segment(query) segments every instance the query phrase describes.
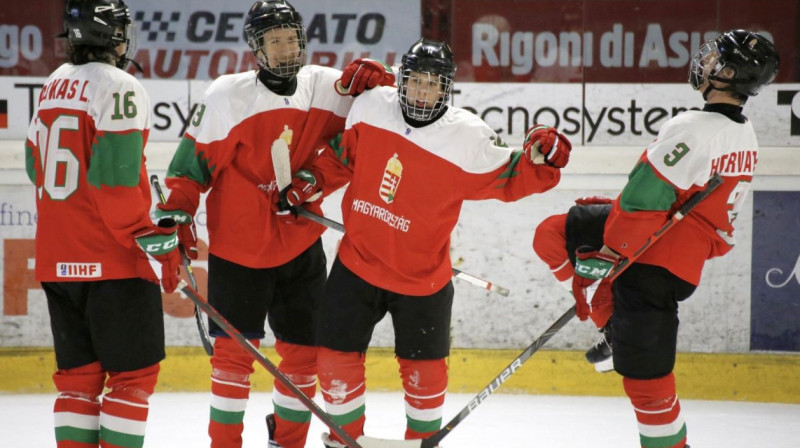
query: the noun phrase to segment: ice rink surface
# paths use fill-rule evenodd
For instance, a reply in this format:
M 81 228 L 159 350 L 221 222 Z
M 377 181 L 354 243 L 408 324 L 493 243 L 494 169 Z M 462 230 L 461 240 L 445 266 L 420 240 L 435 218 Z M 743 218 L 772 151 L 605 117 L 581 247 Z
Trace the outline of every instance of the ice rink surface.
M 484 401 L 443 440 L 441 448 L 538 448 L 635 448 L 639 446 L 637 428 L 632 409 L 625 397 L 587 397 L 508 395 L 497 392 Z M 690 442 L 692 448 L 800 448 L 800 405 L 764 403 L 681 400 Z M 152 398 L 145 448 L 196 448 L 209 446 L 207 432 L 209 395 L 205 393 L 156 393 Z M 40 448 L 55 447 L 52 425 L 52 407 L 55 396 L 51 394 L 35 395 L 5 395 L 0 398 L 0 433 L 1 447 Z M 402 393 L 368 393 L 366 433 L 372 436 L 402 439 L 405 426 Z M 245 417 L 244 448 L 266 448 L 267 432 L 263 418 L 272 409 L 270 393 L 252 393 Z M 448 394 L 445 406 L 444 422 L 449 421 L 474 396 L 466 394 Z M 319 434 L 327 428 L 314 417 L 306 447 L 322 448 Z

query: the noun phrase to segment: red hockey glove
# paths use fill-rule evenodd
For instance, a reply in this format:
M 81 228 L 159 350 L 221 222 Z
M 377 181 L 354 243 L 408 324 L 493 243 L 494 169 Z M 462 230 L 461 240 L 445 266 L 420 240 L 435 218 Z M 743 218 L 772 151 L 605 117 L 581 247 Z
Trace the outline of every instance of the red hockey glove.
M 340 79 L 335 83 L 336 91 L 341 95 L 347 95 L 356 96 L 360 94 L 364 91 L 379 86 L 392 86 L 395 82 L 395 76 L 390 67 L 377 60 L 359 58 L 350 63 L 343 71 Z
M 198 259 L 197 238 L 196 228 L 191 214 L 176 207 L 168 202 L 165 204 L 158 204 L 154 214 L 157 221 L 167 218 L 172 219 L 178 224 L 177 234 L 179 242 L 188 257 L 193 260 Z
M 314 174 L 310 171 L 306 169 L 302 169 L 295 173 L 292 179 L 292 183 L 283 189 L 279 194 L 277 199 L 272 205 L 273 211 L 283 220 L 287 222 L 292 222 L 296 219 L 295 214 L 291 209 L 306 202 L 312 202 L 318 199 L 322 194 L 322 187 L 321 182 L 318 182 Z
M 582 246 L 576 249 L 576 257 L 575 272 L 573 276 L 572 292 L 576 303 L 576 314 L 581 321 L 587 320 L 592 310 L 592 299 L 599 288 L 611 287 L 606 279 L 618 262 L 618 258 L 611 255 L 603 254 L 588 246 Z
M 523 149 L 529 160 L 535 164 L 545 164 L 560 169 L 567 165 L 572 146 L 568 139 L 554 128 L 543 125 L 535 125 L 526 132 L 526 136 L 523 143 Z
M 170 293 L 175 290 L 179 282 L 181 259 L 179 252 L 176 250 L 178 246 L 178 241 L 177 230 L 178 226 L 175 220 L 168 218 L 159 220 L 158 225 L 136 232 L 134 235 L 136 242 L 149 258 L 160 263 L 161 269 L 160 281 L 165 292 Z
M 593 196 L 589 197 L 583 197 L 575 200 L 576 205 L 608 205 L 612 204 L 613 200 L 608 198 L 597 196 Z

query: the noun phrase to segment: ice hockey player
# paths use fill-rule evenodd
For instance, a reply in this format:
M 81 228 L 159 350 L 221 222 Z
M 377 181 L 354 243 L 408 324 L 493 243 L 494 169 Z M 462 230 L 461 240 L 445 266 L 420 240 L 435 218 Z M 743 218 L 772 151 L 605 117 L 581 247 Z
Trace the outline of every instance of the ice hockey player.
M 550 216 L 537 226 L 533 241 L 533 248 L 538 257 L 547 264 L 555 277 L 564 288 L 571 293 L 576 259 L 575 252 L 578 247 L 588 247 L 598 251 L 603 245 L 603 234 L 605 223 L 611 208 L 611 199 L 599 197 L 587 197 L 576 200 L 576 204 L 569 209 L 567 213 Z M 611 327 L 607 324 L 612 312 L 612 298 L 611 283 L 606 279 L 602 279 L 586 292 L 578 291 L 587 296 L 576 299 L 576 313 L 579 319 L 583 321 L 589 317 L 601 332 L 600 338 L 586 353 L 586 359 L 600 372 L 608 372 L 613 370 L 613 361 L 609 335 Z
M 495 199 L 512 201 L 551 189 L 560 179 L 560 169 L 567 164 L 571 147 L 568 140 L 551 127 L 535 126 L 528 131 L 522 152 L 507 148 L 489 126 L 469 111 L 447 105 L 452 91 L 456 66 L 451 48 L 445 43 L 423 39 L 414 43 L 402 59 L 397 88 L 378 87 L 357 97 L 349 114 L 338 155 L 352 175 L 341 206 L 346 232 L 325 288 L 318 335 L 320 385 L 328 414 L 354 438 L 362 435 L 365 419 L 365 356 L 374 327 L 389 312 L 392 317 L 400 374 L 405 393 L 406 439 L 429 437 L 440 428 L 447 381 L 447 364 L 453 291 L 448 239 L 457 221 L 463 200 Z M 325 446 L 340 447 L 342 442 L 335 435 L 323 434 Z
M 584 277 L 580 273 L 609 273 L 620 257 L 629 257 L 691 196 L 705 187 L 713 174 L 720 174 L 725 182 L 640 257 L 613 282 L 613 312 L 610 321 L 614 369 L 623 376 L 623 387 L 633 406 L 638 421 L 641 446 L 645 448 L 682 448 L 686 446 L 687 432 L 677 395 L 673 370 L 676 352 L 678 323 L 678 303 L 691 295 L 699 282 L 705 260 L 726 254 L 734 245 L 734 222 L 747 194 L 757 161 L 758 145 L 752 123 L 741 113 L 748 97 L 756 95 L 776 78 L 779 66 L 779 56 L 775 46 L 761 34 L 745 30 L 732 30 L 703 45 L 692 58 L 689 70 L 689 83 L 706 101 L 703 109 L 684 112 L 665 123 L 654 142 L 649 145 L 630 174 L 627 184 L 614 202 L 604 229 L 604 246 L 599 250 L 578 247 L 572 289 L 577 301 L 589 287 L 602 279 L 603 274 Z
M 343 185 L 336 178 L 311 177 L 308 170 L 326 163 L 339 164 L 335 157 L 317 157 L 319 148 L 342 131 L 353 98 L 337 94 L 334 85 L 342 76 L 341 70 L 306 64 L 306 38 L 301 16 L 290 3 L 280 0 L 255 1 L 246 16 L 244 29 L 249 45 L 258 62 L 258 70 L 218 77 L 209 87 L 169 166 L 166 183 L 172 192 L 158 216 L 170 216 L 180 222 L 179 238 L 190 256 L 197 257 L 196 240 L 192 219 L 198 209 L 201 193 L 208 192 L 206 201 L 209 238 L 208 293 L 209 303 L 257 347 L 264 336 L 266 320 L 276 339 L 276 349 L 281 358 L 279 368 L 310 397 L 316 390 L 315 316 L 326 278 L 326 261 L 320 237 L 325 227 L 281 212 L 270 150 L 272 143 L 280 138 L 290 147 L 292 172 L 297 173 L 285 194 L 292 206 L 304 202 L 324 188 L 326 193 Z M 210 335 L 216 336 L 212 358 L 210 420 L 208 429 L 212 448 L 234 448 L 242 446 L 243 417 L 250 391 L 249 377 L 254 370 L 252 357 L 213 322 L 209 322 Z M 267 416 L 271 447 L 303 448 L 312 413 L 282 384 L 275 381 L 273 396 L 274 413 Z M 376 61 L 356 60 L 346 68 L 345 86 L 354 85 L 351 95 L 379 83 L 394 84 L 393 74 Z M 319 201 L 307 204 L 313 211 L 321 212 Z
M 68 61 L 50 74 L 39 96 L 38 107 L 30 125 L 25 146 L 27 174 L 36 187 L 37 214 L 35 279 L 41 281 L 48 303 L 57 367 L 52 379 L 59 394 L 54 404 L 55 442 L 59 448 L 111 446 L 143 447 L 149 400 L 156 386 L 161 360 L 165 358 L 163 314 L 159 281 L 167 293 L 176 288 L 180 263 L 176 222 L 167 219 L 154 226 L 149 215 L 151 196 L 143 154 L 150 126 L 150 100 L 138 80 L 124 71 L 134 50 L 133 27 L 128 6 L 121 0 L 67 0 L 64 21 Z

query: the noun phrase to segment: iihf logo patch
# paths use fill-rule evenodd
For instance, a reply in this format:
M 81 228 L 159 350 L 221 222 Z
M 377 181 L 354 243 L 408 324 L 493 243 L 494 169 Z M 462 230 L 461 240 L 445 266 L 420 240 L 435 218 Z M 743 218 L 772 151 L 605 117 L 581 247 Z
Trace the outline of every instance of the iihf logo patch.
M 405 135 L 410 135 L 411 131 L 411 130 L 412 129 L 407 127 L 405 131 Z
M 59 262 L 57 265 L 57 277 L 62 278 L 100 278 L 102 275 L 102 268 L 100 263 L 79 263 Z
M 288 98 L 284 98 L 285 105 L 288 105 L 286 106 L 290 105 L 290 102 Z

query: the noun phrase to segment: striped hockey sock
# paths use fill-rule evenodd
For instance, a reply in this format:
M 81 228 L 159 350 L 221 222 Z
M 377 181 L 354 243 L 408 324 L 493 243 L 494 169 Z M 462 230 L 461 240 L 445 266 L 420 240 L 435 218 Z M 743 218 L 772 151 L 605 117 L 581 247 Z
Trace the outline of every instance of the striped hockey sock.
M 275 428 L 274 440 L 283 448 L 304 448 L 311 419 L 311 413 L 305 405 L 285 386 L 275 379 L 273 391 L 273 402 L 276 427 Z M 279 368 L 306 396 L 313 398 L 316 391 L 316 365 L 317 351 L 316 347 L 293 344 L 277 340 L 275 347 L 281 359 Z
M 55 436 L 58 448 L 84 448 L 97 447 L 99 442 L 100 422 L 99 424 L 100 404 L 98 397 L 102 392 L 106 374 L 98 361 L 90 364 L 76 368 L 59 370 L 52 376 L 56 388 L 60 393 L 54 404 L 54 416 Z
M 318 353 L 319 380 L 327 414 L 349 434 L 354 439 L 363 434 L 363 430 L 365 419 L 365 358 L 361 353 L 353 352 L 342 352 L 320 347 Z M 342 442 L 335 434 L 331 434 L 331 439 L 336 442 Z
M 431 360 L 411 360 L 398 358 L 405 395 L 405 405 L 407 420 L 405 439 L 418 439 L 430 436 L 441 428 L 444 403 L 448 379 L 447 372 L 447 365 L 445 359 Z
M 211 448 L 240 448 L 242 444 L 243 419 L 246 406 L 249 398 L 250 386 L 249 377 L 254 372 L 252 355 L 243 349 L 235 342 L 227 337 L 216 337 L 214 345 L 214 349 L 212 359 L 210 418 L 208 432 L 211 439 Z M 257 349 L 260 344 L 260 340 L 249 340 Z
M 104 396 L 100 416 L 100 448 L 141 448 L 144 443 L 145 431 L 149 407 L 149 398 L 154 391 L 161 365 L 156 364 L 146 368 L 125 372 L 109 372 L 109 376 L 106 386 L 111 390 Z
M 661 378 L 646 380 L 638 380 L 623 378 L 623 386 L 634 408 L 639 428 L 641 448 L 684 448 L 686 443 L 686 427 L 680 411 L 680 404 L 676 394 L 674 375 L 671 373 Z

